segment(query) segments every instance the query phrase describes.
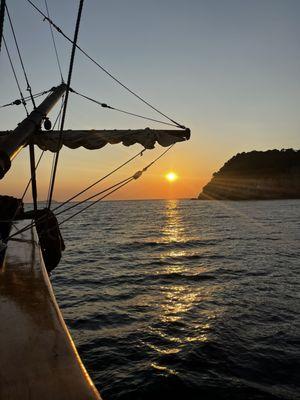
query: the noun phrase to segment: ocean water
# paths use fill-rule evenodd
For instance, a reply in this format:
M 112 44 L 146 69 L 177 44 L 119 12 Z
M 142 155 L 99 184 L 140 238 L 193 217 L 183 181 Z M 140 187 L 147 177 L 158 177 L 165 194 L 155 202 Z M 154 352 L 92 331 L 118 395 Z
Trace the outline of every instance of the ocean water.
M 104 400 L 127 399 L 231 399 L 300 399 L 300 209 L 300 201 L 208 202 L 207 201 L 135 201 L 103 202 L 62 226 L 67 248 L 60 266 L 52 273 L 52 281 L 57 299 L 80 354 Z

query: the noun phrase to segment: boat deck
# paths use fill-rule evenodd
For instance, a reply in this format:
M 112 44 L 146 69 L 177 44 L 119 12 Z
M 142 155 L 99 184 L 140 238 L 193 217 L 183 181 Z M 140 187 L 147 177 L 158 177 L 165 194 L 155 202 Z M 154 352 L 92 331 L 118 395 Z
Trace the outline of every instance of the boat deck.
M 42 400 L 71 400 L 100 399 L 100 396 L 85 369 L 82 363 L 57 305 L 47 273 L 44 265 L 35 230 L 31 230 L 15 237 L 17 240 L 10 240 L 6 253 L 4 264 L 0 270 L 0 399 L 7 400 Z M 13 231 L 24 226 L 24 222 L 19 222 L 13 227 Z

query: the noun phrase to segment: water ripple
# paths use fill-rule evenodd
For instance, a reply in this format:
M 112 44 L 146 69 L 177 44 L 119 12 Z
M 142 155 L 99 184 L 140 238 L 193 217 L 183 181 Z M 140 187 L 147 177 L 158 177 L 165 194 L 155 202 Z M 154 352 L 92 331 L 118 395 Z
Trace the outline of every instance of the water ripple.
M 299 225 L 300 201 L 246 202 L 196 202 L 175 201 L 104 202 L 82 215 L 81 219 L 64 226 L 63 232 L 67 246 L 61 265 L 53 274 L 52 281 L 61 308 L 86 366 L 105 400 L 131 400 L 160 398 L 176 400 L 183 399 L 282 400 L 299 399 L 300 365 L 300 311 L 298 294 L 300 290 L 299 267 Z

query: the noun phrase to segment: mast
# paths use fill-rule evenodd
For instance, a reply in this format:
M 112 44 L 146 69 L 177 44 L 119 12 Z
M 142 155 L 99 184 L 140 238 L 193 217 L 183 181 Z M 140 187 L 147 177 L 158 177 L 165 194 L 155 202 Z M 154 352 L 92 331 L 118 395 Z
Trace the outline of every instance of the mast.
M 27 143 L 31 136 L 40 126 L 43 120 L 53 107 L 66 91 L 67 85 L 63 83 L 55 88 L 54 87 L 51 94 L 20 123 L 18 125 L 13 132 L 6 137 L 1 144 L 0 153 L 0 179 L 2 179 L 11 166 L 11 162 Z
M 1 48 L 3 33 L 4 18 L 5 12 L 5 6 L 6 0 L 1 0 L 0 9 L 0 50 L 1 52 Z

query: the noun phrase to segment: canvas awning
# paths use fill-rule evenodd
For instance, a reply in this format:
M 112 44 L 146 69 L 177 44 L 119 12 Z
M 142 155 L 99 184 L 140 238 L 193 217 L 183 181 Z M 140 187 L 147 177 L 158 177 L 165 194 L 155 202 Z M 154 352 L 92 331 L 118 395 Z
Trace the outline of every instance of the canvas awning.
M 190 129 L 180 130 L 157 130 L 146 128 L 147 129 L 129 130 L 68 130 L 63 132 L 62 139 L 62 145 L 72 149 L 83 147 L 90 150 L 103 148 L 107 143 L 112 144 L 122 143 L 123 145 L 128 146 L 138 143 L 148 149 L 153 149 L 156 143 L 164 147 L 167 147 L 177 142 L 188 140 L 190 137 Z M 59 145 L 59 131 L 54 131 L 44 132 L 32 136 L 33 143 L 43 150 L 49 150 L 53 152 L 57 152 Z
M 83 147 L 90 150 L 103 148 L 106 144 L 116 144 L 121 143 L 126 146 L 130 146 L 134 144 L 139 143 L 147 149 L 153 149 L 156 143 L 164 147 L 167 147 L 177 142 L 187 141 L 190 137 L 190 129 L 180 130 L 158 130 L 147 128 L 146 129 L 128 130 L 69 130 L 63 131 L 61 146 L 65 146 L 72 149 Z M 41 133 L 32 135 L 33 143 L 43 150 L 49 150 L 52 152 L 57 152 L 59 145 L 59 131 L 42 131 Z M 1 142 L 12 133 L 8 132 L 0 132 L 0 148 L 1 146 Z

